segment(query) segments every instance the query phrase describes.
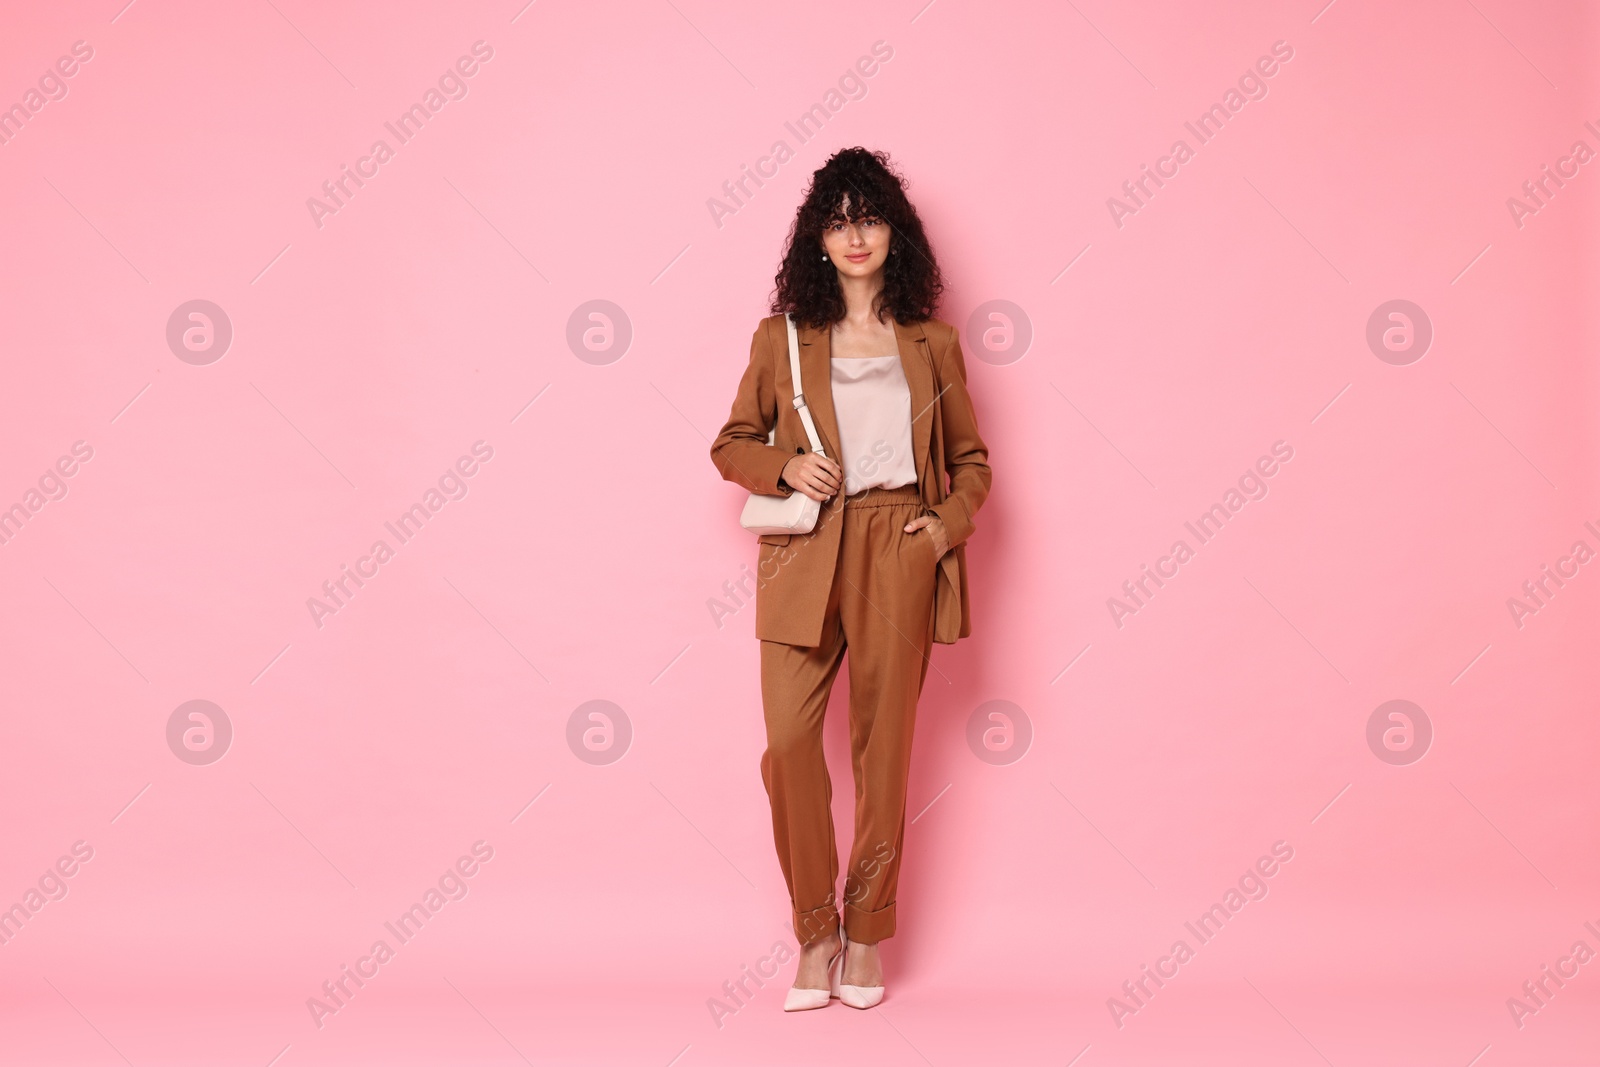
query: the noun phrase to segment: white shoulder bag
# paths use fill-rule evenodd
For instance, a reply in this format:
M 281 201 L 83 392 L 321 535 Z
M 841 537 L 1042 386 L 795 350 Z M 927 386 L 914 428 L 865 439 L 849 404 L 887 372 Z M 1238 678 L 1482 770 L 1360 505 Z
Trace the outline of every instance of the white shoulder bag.
M 820 513 L 821 503 L 796 490 L 787 496 L 751 493 L 739 519 L 743 528 L 757 534 L 804 534 L 813 531 Z M 801 390 L 801 379 L 796 326 L 792 315 L 786 315 L 789 358 L 794 395 L 792 403 L 802 419 L 813 453 L 825 456 L 813 419 Z M 775 429 L 769 435 L 768 444 L 774 443 Z

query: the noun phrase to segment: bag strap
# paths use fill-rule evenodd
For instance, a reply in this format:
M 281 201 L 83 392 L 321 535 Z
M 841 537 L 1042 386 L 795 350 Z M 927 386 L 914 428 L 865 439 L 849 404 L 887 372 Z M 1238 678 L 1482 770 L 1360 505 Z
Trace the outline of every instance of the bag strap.
M 825 455 L 814 421 L 801 390 L 802 386 L 799 357 L 799 346 L 796 325 L 792 314 L 785 314 L 792 384 L 794 395 L 792 404 L 799 414 L 804 426 L 813 452 L 819 455 Z

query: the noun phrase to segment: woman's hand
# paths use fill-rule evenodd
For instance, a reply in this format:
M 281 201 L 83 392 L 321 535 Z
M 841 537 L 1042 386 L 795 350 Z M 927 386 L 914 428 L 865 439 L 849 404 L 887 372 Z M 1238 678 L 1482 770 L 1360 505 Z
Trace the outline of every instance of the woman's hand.
M 948 535 L 942 520 L 935 515 L 925 515 L 912 521 L 904 527 L 905 532 L 910 533 L 926 528 L 927 533 L 932 539 L 936 560 L 942 557 L 950 548 Z
M 827 457 L 813 453 L 803 453 L 795 456 L 786 463 L 781 474 L 782 480 L 795 490 L 816 501 L 824 502 L 838 491 L 841 483 L 842 471 L 839 465 Z

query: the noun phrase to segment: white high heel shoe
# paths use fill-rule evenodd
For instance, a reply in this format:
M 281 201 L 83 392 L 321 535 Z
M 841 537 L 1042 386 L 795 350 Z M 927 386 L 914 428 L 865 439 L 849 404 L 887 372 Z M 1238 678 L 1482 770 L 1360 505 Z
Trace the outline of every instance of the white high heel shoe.
M 783 1008 L 785 1012 L 805 1011 L 826 1007 L 831 999 L 841 997 L 840 979 L 842 975 L 845 943 L 843 926 L 839 927 L 840 945 L 838 950 L 828 963 L 829 989 L 809 989 L 792 987 L 787 991 Z
M 856 1009 L 869 1009 L 878 1005 L 883 999 L 885 992 L 885 986 L 861 986 L 846 984 L 838 984 L 838 995 L 842 1003 Z M 841 977 L 843 969 L 844 946 L 848 943 L 841 925 Z

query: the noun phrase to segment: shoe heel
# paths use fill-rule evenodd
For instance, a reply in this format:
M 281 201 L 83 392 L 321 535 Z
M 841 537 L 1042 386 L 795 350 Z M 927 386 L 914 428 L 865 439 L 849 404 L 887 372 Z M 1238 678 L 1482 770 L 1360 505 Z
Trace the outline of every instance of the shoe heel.
M 845 957 L 848 942 L 844 928 L 841 924 L 839 928 L 840 942 L 840 948 L 835 958 L 830 964 L 830 999 L 837 999 L 841 997 L 841 983 Z

